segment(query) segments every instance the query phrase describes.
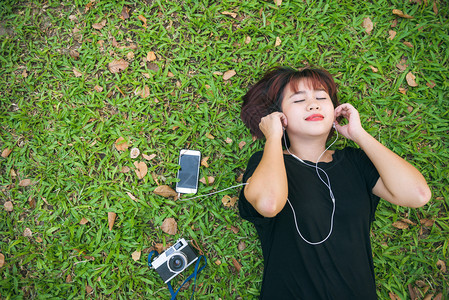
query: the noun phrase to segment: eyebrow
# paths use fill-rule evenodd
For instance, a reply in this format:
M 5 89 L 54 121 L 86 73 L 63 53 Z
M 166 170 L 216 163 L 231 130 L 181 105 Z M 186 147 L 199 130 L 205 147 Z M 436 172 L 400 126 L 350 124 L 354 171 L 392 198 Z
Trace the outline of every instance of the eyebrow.
M 299 91 L 297 92 L 296 92 L 289 97 L 290 98 L 295 97 L 293 96 L 297 95 L 305 94 L 305 91 Z M 320 89 L 314 89 L 314 91 L 322 91 L 326 92 L 327 91 L 323 88 L 318 88 Z

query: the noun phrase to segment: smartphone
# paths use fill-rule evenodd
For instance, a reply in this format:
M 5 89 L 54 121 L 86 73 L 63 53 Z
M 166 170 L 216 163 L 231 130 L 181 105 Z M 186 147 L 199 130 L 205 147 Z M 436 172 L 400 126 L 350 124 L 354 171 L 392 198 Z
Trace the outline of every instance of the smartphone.
M 183 149 L 180 151 L 179 162 L 179 168 L 177 177 L 178 181 L 176 184 L 176 192 L 186 194 L 193 194 L 197 192 L 198 185 L 199 169 L 200 165 L 201 155 L 200 151 L 194 150 L 189 150 Z

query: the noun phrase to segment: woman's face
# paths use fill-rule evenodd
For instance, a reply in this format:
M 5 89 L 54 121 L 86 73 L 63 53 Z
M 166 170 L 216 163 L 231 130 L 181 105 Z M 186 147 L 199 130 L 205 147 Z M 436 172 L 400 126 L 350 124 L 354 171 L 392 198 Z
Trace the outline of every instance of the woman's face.
M 327 137 L 334 121 L 334 106 L 330 97 L 324 88 L 314 89 L 312 83 L 307 79 L 300 80 L 296 89 L 292 89 L 290 84 L 285 87 L 281 108 L 287 119 L 287 132 L 290 137 L 296 136 L 311 137 L 325 136 Z

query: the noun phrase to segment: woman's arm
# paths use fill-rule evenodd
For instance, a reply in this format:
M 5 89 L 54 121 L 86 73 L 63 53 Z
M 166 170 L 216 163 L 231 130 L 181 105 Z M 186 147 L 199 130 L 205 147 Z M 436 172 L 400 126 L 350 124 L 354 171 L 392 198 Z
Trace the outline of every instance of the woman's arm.
M 287 178 L 283 156 L 282 141 L 283 127 L 287 125 L 285 116 L 281 113 L 275 112 L 263 118 L 259 126 L 266 138 L 263 156 L 259 164 L 253 174 L 248 180 L 249 184 L 244 187 L 244 194 L 246 198 L 261 215 L 267 217 L 274 217 L 283 209 L 288 195 Z
M 337 124 L 336 128 L 341 134 L 357 143 L 367 155 L 376 168 L 379 173 L 380 177 L 373 189 L 374 194 L 394 204 L 411 207 L 420 207 L 426 204 L 431 198 L 431 192 L 424 177 L 416 168 L 394 153 L 380 143 L 362 128 L 357 110 L 351 104 L 343 104 L 335 109 L 335 117 L 342 116 L 348 119 L 348 124 L 344 126 Z

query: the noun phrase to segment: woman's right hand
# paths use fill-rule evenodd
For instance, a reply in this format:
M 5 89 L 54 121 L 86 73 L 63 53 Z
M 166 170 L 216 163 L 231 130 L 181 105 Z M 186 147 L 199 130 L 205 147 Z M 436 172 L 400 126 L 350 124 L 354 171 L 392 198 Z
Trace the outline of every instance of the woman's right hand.
M 281 112 L 274 112 L 262 118 L 260 123 L 259 124 L 259 128 L 262 132 L 267 140 L 271 138 L 279 139 L 282 138 L 284 129 L 287 128 L 287 119 L 285 115 Z

